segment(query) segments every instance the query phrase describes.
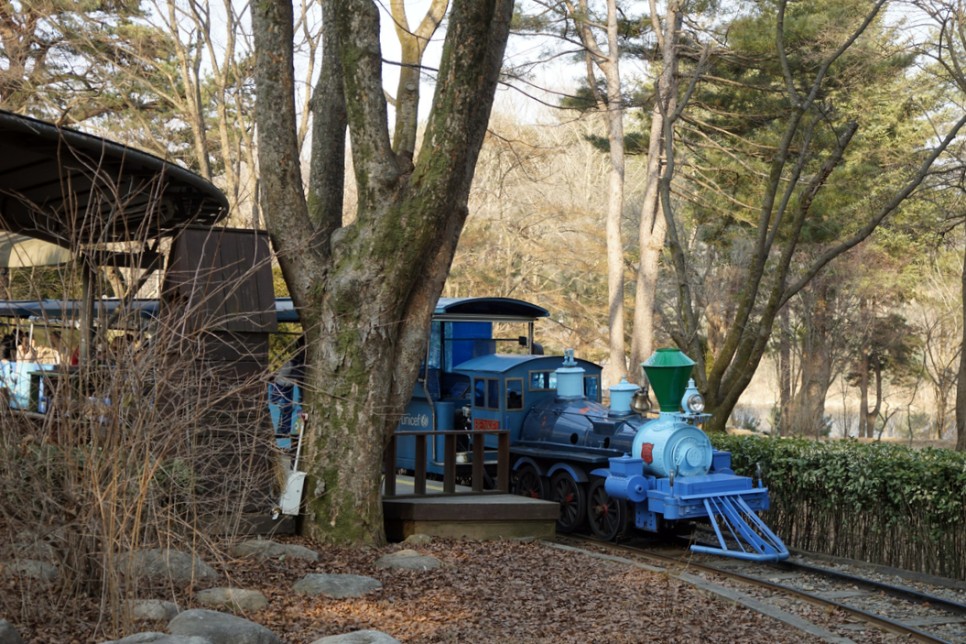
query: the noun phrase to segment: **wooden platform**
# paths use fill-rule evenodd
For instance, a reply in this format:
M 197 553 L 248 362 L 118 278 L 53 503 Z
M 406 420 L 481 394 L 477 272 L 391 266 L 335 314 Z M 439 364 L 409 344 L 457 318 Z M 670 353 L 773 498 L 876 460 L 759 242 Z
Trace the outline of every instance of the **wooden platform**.
M 414 534 L 427 534 L 433 536 L 479 540 L 506 538 L 552 538 L 555 533 L 555 523 L 559 515 L 559 503 L 506 494 L 446 495 L 432 494 L 427 496 L 387 498 L 383 500 L 386 534 L 389 541 L 400 541 Z
M 500 493 L 474 493 L 467 487 L 458 485 L 456 494 L 443 494 L 443 484 L 437 480 L 427 482 L 425 495 L 413 495 L 413 478 L 401 475 L 397 480 L 397 496 L 383 498 L 383 506 L 386 534 L 389 541 L 401 541 L 414 534 L 477 540 L 508 538 L 551 538 L 555 536 L 555 526 L 559 513 L 559 503 Z M 271 536 L 296 533 L 297 518 L 285 515 L 276 520 L 266 512 L 235 517 L 230 521 L 212 522 L 208 527 L 212 533 L 219 534 Z

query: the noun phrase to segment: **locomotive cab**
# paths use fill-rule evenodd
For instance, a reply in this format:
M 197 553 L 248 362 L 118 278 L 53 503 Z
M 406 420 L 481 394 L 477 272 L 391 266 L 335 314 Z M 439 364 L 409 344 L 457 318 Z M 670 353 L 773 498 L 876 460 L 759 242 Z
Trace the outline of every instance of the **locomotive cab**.
M 471 429 L 505 429 L 504 423 L 519 415 L 526 393 L 523 380 L 503 380 L 499 374 L 482 375 L 464 367 L 474 361 L 496 355 L 499 350 L 519 352 L 519 358 L 543 351 L 534 340 L 534 322 L 550 315 L 546 309 L 521 300 L 485 297 L 481 298 L 440 298 L 432 318 L 427 353 L 410 401 L 397 429 L 397 469 L 415 471 L 417 461 L 415 437 L 405 435 L 412 432 L 440 432 Z M 442 477 L 444 469 L 445 436 L 438 433 L 428 439 L 426 445 L 426 472 L 431 476 Z M 457 442 L 457 477 L 467 478 L 471 461 L 468 438 L 462 435 Z M 488 437 L 486 447 L 496 449 L 496 437 Z M 486 462 L 496 464 L 495 452 L 486 456 Z
M 505 429 L 509 431 L 511 444 L 519 441 L 522 427 L 529 410 L 557 397 L 557 376 L 561 361 L 560 356 L 518 355 L 498 355 L 476 357 L 459 365 L 454 372 L 467 378 L 471 383 L 471 427 L 476 430 L 485 429 Z M 591 362 L 581 360 L 580 365 L 583 370 L 578 385 L 580 398 L 599 401 L 601 367 Z

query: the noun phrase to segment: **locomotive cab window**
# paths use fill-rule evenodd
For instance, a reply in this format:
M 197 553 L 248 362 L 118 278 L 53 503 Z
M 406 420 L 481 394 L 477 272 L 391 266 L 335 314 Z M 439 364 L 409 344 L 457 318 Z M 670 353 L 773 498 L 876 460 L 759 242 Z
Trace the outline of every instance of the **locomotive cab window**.
M 500 381 L 496 379 L 475 378 L 474 381 L 474 406 L 483 409 L 500 409 Z
M 556 389 L 556 375 L 555 371 L 549 370 L 547 371 L 532 371 L 529 375 L 529 391 L 547 391 Z
M 519 410 L 523 409 L 523 380 L 515 378 L 506 380 L 506 408 L 508 411 L 515 410 Z
M 600 401 L 600 382 L 598 376 L 584 376 L 584 395 L 589 400 Z

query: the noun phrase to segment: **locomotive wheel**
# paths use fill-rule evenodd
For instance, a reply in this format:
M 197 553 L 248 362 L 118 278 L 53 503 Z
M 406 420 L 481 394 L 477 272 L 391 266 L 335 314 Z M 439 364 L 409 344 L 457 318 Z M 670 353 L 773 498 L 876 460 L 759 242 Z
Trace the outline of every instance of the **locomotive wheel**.
M 546 493 L 544 479 L 539 474 L 534 466 L 530 465 L 523 465 L 517 470 L 515 482 L 513 486 L 513 493 L 522 496 L 535 499 L 546 499 Z
M 612 541 L 624 532 L 627 520 L 627 506 L 624 500 L 611 497 L 606 492 L 604 479 L 596 479 L 590 485 L 588 493 L 587 515 L 589 526 L 595 537 L 605 541 Z
M 574 531 L 583 523 L 586 513 L 586 493 L 584 487 L 576 481 L 568 472 L 563 471 L 557 473 L 551 480 L 550 500 L 558 502 L 560 506 L 560 516 L 557 522 L 557 530 L 562 533 L 569 533 Z

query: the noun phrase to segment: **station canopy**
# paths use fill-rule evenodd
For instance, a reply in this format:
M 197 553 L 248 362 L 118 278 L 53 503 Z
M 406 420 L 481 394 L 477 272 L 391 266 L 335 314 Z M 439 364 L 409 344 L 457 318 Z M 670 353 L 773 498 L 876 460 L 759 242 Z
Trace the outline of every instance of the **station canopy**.
M 119 242 L 141 242 L 165 236 L 186 225 L 211 226 L 228 214 L 228 204 L 224 194 L 208 181 L 190 171 L 150 154 L 98 137 L 20 115 L 0 110 L 0 229 L 7 234 L 0 235 L 0 266 L 42 265 L 63 262 L 76 252 L 93 252 Z

